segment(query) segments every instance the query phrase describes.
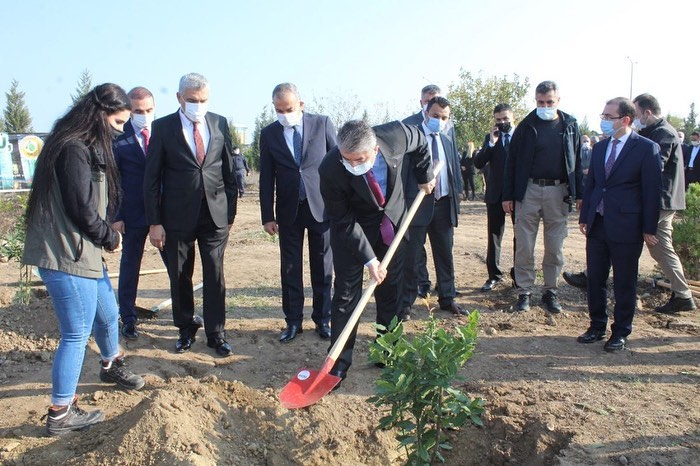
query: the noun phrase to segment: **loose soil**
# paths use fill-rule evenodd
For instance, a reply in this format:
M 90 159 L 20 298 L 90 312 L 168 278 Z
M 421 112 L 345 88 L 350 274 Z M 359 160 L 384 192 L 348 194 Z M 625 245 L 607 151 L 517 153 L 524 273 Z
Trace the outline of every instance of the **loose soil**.
M 367 361 L 368 345 L 373 337 L 374 304 L 369 305 L 362 319 L 355 351 L 355 364 L 341 388 L 307 409 L 285 410 L 278 401 L 279 391 L 301 366 L 319 368 L 329 345 L 318 338 L 307 315 L 306 332 L 287 345 L 276 341 L 284 323 L 281 308 L 278 243 L 261 230 L 256 192 L 242 198 L 226 254 L 228 336 L 235 355 L 221 360 L 208 348 L 201 332 L 190 353 L 176 355 L 173 350 L 177 335 L 169 307 L 140 322 L 140 338 L 134 342 L 123 341 L 130 370 L 143 375 L 148 383 L 140 392 L 123 392 L 98 381 L 98 354 L 93 340 L 89 343 L 79 387 L 80 402 L 88 409 L 98 407 L 106 412 L 106 421 L 86 431 L 55 438 L 45 437 L 43 417 L 49 403 L 51 363 L 60 337 L 51 304 L 39 285 L 30 305 L 13 304 L 19 268 L 14 262 L 0 264 L 0 413 L 0 463 L 16 465 L 396 465 L 404 460 L 391 432 L 376 429 L 382 413 L 366 401 L 380 372 Z M 450 433 L 453 449 L 447 456 L 447 465 L 516 464 L 520 465 L 581 464 L 683 465 L 700 464 L 700 312 L 690 312 L 671 317 L 653 313 L 653 308 L 669 299 L 669 294 L 641 283 L 642 278 L 656 275 L 655 264 L 645 250 L 640 267 L 640 305 L 628 350 L 608 355 L 600 344 L 580 345 L 574 340 L 588 325 L 585 293 L 562 283 L 559 295 L 565 312 L 551 317 L 539 305 L 539 292 L 532 296 L 535 304 L 529 313 L 510 314 L 516 298 L 508 282 L 489 294 L 478 291 L 485 279 L 486 215 L 484 203 L 463 201 L 454 251 L 460 305 L 481 312 L 480 335 L 474 357 L 462 370 L 466 391 L 485 400 L 484 427 L 470 426 Z M 137 304 L 148 309 L 170 297 L 166 274 L 142 276 Z M 572 214 L 565 246 L 565 270 L 581 271 L 585 261 L 584 241 Z M 408 334 L 421 331 L 428 309 L 421 304 L 416 319 L 406 324 Z M 158 253 L 148 246 L 142 269 L 162 268 Z M 437 311 L 445 326 L 457 326 L 465 320 Z M 111 273 L 118 272 L 119 255 L 106 255 Z M 507 271 L 513 260 L 506 246 L 502 262 Z M 537 250 L 538 263 L 542 256 L 541 238 Z M 503 244 L 510 245 L 510 226 Z M 201 291 L 196 305 L 201 313 Z M 198 263 L 195 280 L 201 277 Z

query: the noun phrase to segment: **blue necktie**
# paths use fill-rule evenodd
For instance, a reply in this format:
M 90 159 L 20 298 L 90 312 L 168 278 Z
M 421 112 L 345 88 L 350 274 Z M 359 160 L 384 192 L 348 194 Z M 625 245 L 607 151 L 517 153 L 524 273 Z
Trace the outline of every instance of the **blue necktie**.
M 301 167 L 302 157 L 302 138 L 300 133 L 298 130 L 298 126 L 293 126 L 293 131 L 294 129 L 293 138 L 294 156 L 297 167 Z M 305 186 L 302 178 L 300 173 L 300 178 L 299 201 L 306 199 L 306 195 Z
M 619 139 L 614 139 L 612 142 L 611 152 L 604 166 L 606 180 L 609 176 L 616 159 L 616 152 L 617 144 L 620 142 Z M 604 200 L 603 197 L 597 207 L 596 211 L 601 215 L 604 215 Z
M 432 133 L 432 142 L 431 147 L 433 166 L 434 167 L 438 164 L 439 158 L 439 153 L 437 137 L 438 139 L 438 133 Z M 437 200 L 441 199 L 442 195 L 441 189 L 442 189 L 440 181 L 440 173 L 438 173 L 435 178 L 434 198 Z

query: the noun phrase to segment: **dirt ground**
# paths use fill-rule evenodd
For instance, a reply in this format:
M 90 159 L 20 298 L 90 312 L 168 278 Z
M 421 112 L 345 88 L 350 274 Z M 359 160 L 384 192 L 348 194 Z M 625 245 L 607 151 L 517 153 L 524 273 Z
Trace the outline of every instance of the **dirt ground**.
M 177 335 L 169 308 L 140 323 L 141 338 L 134 342 L 123 341 L 130 369 L 144 376 L 148 384 L 139 392 L 123 392 L 98 381 L 98 355 L 93 341 L 89 344 L 79 388 L 81 403 L 89 409 L 97 406 L 106 412 L 107 421 L 88 430 L 56 438 L 45 437 L 42 419 L 49 402 L 51 365 L 59 334 L 49 298 L 36 297 L 29 306 L 13 304 L 18 271 L 16 263 L 0 263 L 0 413 L 0 463 L 12 465 L 393 465 L 402 461 L 393 433 L 376 429 L 381 413 L 365 401 L 373 392 L 373 383 L 381 372 L 367 361 L 367 347 L 373 335 L 374 304 L 364 311 L 353 367 L 342 387 L 310 408 L 288 411 L 281 406 L 276 395 L 301 366 L 320 368 L 328 345 L 315 334 L 310 318 L 305 322 L 307 331 L 287 345 L 276 341 L 284 323 L 281 309 L 278 244 L 260 228 L 257 195 L 243 197 L 227 249 L 226 268 L 228 310 L 227 331 L 235 355 L 224 360 L 213 355 L 201 333 L 191 352 L 182 355 L 172 352 Z M 484 428 L 472 426 L 450 433 L 454 449 L 446 456 L 449 465 L 517 464 L 522 465 L 700 465 L 700 312 L 687 313 L 672 317 L 655 314 L 652 309 L 669 298 L 667 293 L 644 285 L 640 287 L 641 304 L 627 351 L 608 355 L 600 344 L 580 345 L 574 339 L 588 327 L 585 294 L 562 283 L 559 295 L 565 310 L 560 316 L 548 317 L 539 305 L 539 294 L 533 295 L 534 309 L 524 314 L 508 313 L 516 298 L 506 282 L 489 294 L 478 292 L 485 279 L 486 220 L 484 203 L 463 201 L 454 250 L 460 303 L 481 313 L 480 336 L 474 357 L 463 369 L 468 392 L 485 400 Z M 142 276 L 138 304 L 148 309 L 170 297 L 166 274 Z M 585 261 L 584 242 L 572 215 L 565 247 L 565 270 L 581 270 Z M 158 254 L 149 245 L 142 269 L 162 268 Z M 654 263 L 645 250 L 641 263 L 641 278 L 655 275 Z M 420 331 L 425 322 L 419 318 L 407 323 L 408 333 Z M 445 326 L 458 325 L 462 319 L 441 313 Z M 118 270 L 118 255 L 107 255 L 112 274 Z M 502 263 L 507 269 L 513 261 L 505 246 Z M 417 317 L 426 318 L 427 309 L 420 309 Z M 505 244 L 509 244 L 512 232 L 509 226 Z M 537 261 L 541 261 L 541 238 Z

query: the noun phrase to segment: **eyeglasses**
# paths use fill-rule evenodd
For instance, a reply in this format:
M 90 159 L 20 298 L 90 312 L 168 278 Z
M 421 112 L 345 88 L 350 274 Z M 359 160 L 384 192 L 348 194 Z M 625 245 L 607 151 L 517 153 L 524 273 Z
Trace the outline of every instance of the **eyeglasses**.
M 601 120 L 607 121 L 612 120 L 616 120 L 624 118 L 624 116 L 613 116 L 606 114 L 601 114 L 600 117 Z

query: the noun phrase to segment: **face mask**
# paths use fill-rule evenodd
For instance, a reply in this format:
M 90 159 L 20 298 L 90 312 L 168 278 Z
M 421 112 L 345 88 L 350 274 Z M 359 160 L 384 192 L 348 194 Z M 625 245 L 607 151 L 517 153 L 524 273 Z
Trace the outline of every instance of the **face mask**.
M 552 107 L 536 107 L 536 113 L 539 118 L 546 121 L 550 121 L 556 119 L 557 113 L 556 108 Z
M 132 124 L 137 131 L 138 132 L 144 129 L 150 129 L 151 124 L 154 119 L 154 113 L 148 113 L 146 114 L 131 114 L 131 120 Z
M 346 170 L 350 173 L 355 176 L 361 176 L 368 172 L 373 166 L 373 163 L 369 160 L 361 164 L 353 166 L 346 160 L 342 158 L 342 162 Z
M 447 122 L 436 118 L 431 117 L 430 116 L 426 125 L 429 130 L 431 133 L 435 133 L 443 131 L 446 126 Z
M 695 141 L 691 141 L 691 145 L 695 147 L 700 146 L 700 140 L 693 140 Z
M 582 147 L 585 149 L 589 149 L 591 147 L 590 143 L 586 142 L 582 144 Z
M 423 104 L 422 111 L 425 115 L 425 112 L 427 112 L 427 109 L 428 105 L 427 102 L 424 106 Z
M 299 109 L 298 111 L 289 113 L 282 114 L 277 112 L 277 118 L 280 123 L 283 127 L 288 128 L 299 125 L 302 119 L 302 113 Z
M 208 110 L 208 103 L 197 103 L 185 102 L 185 108 L 184 112 L 186 117 L 192 121 L 199 122 L 203 122 L 206 114 Z
M 504 122 L 502 123 L 497 123 L 497 125 L 496 125 L 500 132 L 505 133 L 509 133 L 512 127 L 510 122 Z
M 601 120 L 600 126 L 601 130 L 605 135 L 609 136 L 613 136 L 616 130 L 615 131 L 614 125 L 614 121 L 610 120 Z
M 646 125 L 642 123 L 640 119 L 635 119 L 633 122 L 633 126 L 639 130 L 643 129 L 647 126 Z

